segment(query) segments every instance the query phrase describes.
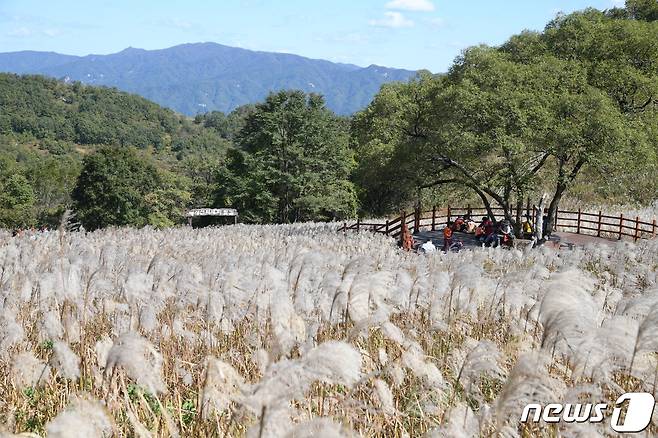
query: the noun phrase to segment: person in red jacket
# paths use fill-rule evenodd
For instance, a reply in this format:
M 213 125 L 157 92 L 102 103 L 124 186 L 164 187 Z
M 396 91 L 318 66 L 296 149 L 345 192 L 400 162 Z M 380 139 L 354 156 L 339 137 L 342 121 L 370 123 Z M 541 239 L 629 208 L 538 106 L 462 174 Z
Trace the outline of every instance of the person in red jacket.
M 453 229 L 453 225 L 454 225 L 452 221 L 448 221 L 447 225 L 443 230 L 443 235 L 444 239 L 443 250 L 444 252 L 448 252 L 452 243 Z
M 498 236 L 496 232 L 496 227 L 492 220 L 488 219 L 485 225 L 485 232 L 484 245 L 489 246 L 493 245 L 494 247 L 498 247 Z
M 491 233 L 493 229 L 493 224 L 491 220 L 490 220 L 488 216 L 483 216 L 481 222 L 478 226 L 475 234 L 479 241 L 483 243 L 489 234 L 487 233 Z

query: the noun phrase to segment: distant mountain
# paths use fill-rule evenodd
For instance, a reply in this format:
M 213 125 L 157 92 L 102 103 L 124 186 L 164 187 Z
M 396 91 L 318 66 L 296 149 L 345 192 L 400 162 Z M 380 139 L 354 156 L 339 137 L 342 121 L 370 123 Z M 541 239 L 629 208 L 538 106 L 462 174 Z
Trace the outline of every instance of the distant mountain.
M 372 65 L 364 68 L 353 65 L 306 58 L 292 54 L 261 52 L 226 46 L 214 43 L 198 43 L 181 45 L 161 50 L 148 50 L 129 48 L 115 54 L 78 56 L 63 55 L 51 52 L 26 51 L 0 54 L 0 72 L 40 74 L 70 81 L 79 81 L 86 84 L 108 86 L 135 93 L 182 113 L 189 115 L 215 110 L 228 112 L 241 105 L 261 101 L 269 92 L 284 89 L 297 89 L 324 94 L 329 108 L 340 114 L 350 114 L 366 106 L 379 89 L 382 84 L 393 81 L 405 81 L 414 76 L 415 72 Z

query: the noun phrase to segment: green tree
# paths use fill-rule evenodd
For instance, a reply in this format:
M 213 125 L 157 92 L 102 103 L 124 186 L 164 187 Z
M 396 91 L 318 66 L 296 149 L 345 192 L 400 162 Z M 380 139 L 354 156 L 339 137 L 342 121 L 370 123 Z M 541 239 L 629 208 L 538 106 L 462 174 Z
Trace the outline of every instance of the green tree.
M 658 1 L 654 0 L 626 0 L 626 9 L 631 17 L 637 20 L 652 21 L 658 21 Z
M 23 227 L 35 225 L 36 218 L 34 206 L 36 200 L 33 189 L 25 176 L 15 173 L 0 181 L 0 227 L 6 228 Z
M 615 19 L 593 8 L 567 15 L 561 15 L 549 23 L 540 38 L 548 53 L 565 60 L 578 60 L 586 69 L 590 85 L 604 90 L 618 105 L 624 114 L 634 114 L 653 108 L 658 100 L 658 66 L 655 61 L 658 57 L 658 22 L 648 22 L 639 20 Z M 535 58 L 529 56 L 526 60 L 514 59 L 523 62 L 534 62 Z M 658 9 L 658 2 L 653 1 L 654 6 Z
M 368 107 L 353 117 L 351 127 L 351 143 L 358 159 L 358 165 L 353 175 L 357 188 L 363 214 L 383 215 L 401 208 L 409 207 L 408 202 L 415 198 L 417 203 L 425 197 L 421 195 L 427 192 L 428 179 L 434 176 L 434 171 L 427 175 L 427 166 L 419 156 L 419 149 L 426 141 L 432 118 L 437 116 L 433 110 L 433 99 L 442 88 L 442 78 L 426 73 L 421 73 L 413 80 L 406 83 L 393 83 L 384 85 Z M 437 201 L 431 197 L 431 201 Z
M 248 104 L 238 107 L 228 114 L 218 111 L 213 111 L 203 114 L 198 114 L 194 119 L 194 123 L 203 125 L 206 128 L 213 128 L 223 139 L 233 140 L 244 126 L 247 117 L 254 109 L 256 105 Z
M 180 171 L 190 180 L 189 187 L 191 194 L 191 202 L 194 207 L 199 208 L 211 206 L 214 201 L 217 174 L 223 163 L 224 154 L 220 154 L 204 151 L 200 151 L 194 154 L 186 156 L 180 164 Z
M 159 182 L 158 186 L 148 193 L 144 195 L 144 200 L 148 213 L 147 220 L 148 224 L 158 228 L 169 227 L 179 223 L 184 216 L 185 211 L 190 204 L 192 196 L 189 190 L 190 182 L 187 178 L 167 171 L 159 171 Z
M 142 226 L 147 224 L 149 216 L 152 212 L 149 204 L 145 199 L 146 195 L 158 189 L 161 185 L 160 176 L 152 163 L 132 149 L 123 147 L 119 148 L 104 147 L 84 159 L 82 169 L 72 193 L 72 197 L 77 217 L 86 228 L 92 230 L 112 225 L 120 226 L 125 225 Z
M 586 69 L 577 61 L 558 59 L 550 55 L 539 57 L 532 63 L 518 63 L 496 49 L 471 49 L 453 66 L 445 91 L 437 99 L 437 111 L 445 115 L 440 120 L 429 156 L 440 165 L 440 171 L 461 184 L 473 188 L 487 206 L 490 201 L 502 208 L 505 218 L 518 225 L 524 200 L 532 188 L 540 185 L 541 181 L 552 182 L 554 188 L 550 203 L 546 231 L 550 234 L 559 202 L 585 167 L 605 162 L 610 163 L 618 156 L 640 153 L 645 143 L 640 141 L 634 146 L 630 141 L 634 136 L 628 120 L 606 93 L 588 84 Z
M 348 145 L 348 134 L 344 123 L 326 108 L 322 97 L 314 94 L 307 95 L 300 91 L 285 91 L 270 95 L 248 115 L 237 139 L 240 150 L 230 154 L 226 169 L 220 172 L 216 199 L 218 205 L 238 207 L 242 217 L 255 222 L 279 222 L 284 223 L 306 220 L 318 220 L 353 216 L 356 208 L 356 197 L 354 187 L 348 180 L 354 161 Z
M 69 155 L 59 156 L 53 156 L 49 155 L 28 161 L 25 166 L 26 176 L 33 188 L 38 208 L 38 213 L 39 224 L 53 227 L 57 225 L 65 208 L 71 204 L 70 196 L 80 171 L 80 159 Z
M 600 159 L 601 153 L 581 170 L 580 192 L 610 202 L 651 202 L 658 186 L 656 175 L 658 142 L 655 132 L 658 121 L 658 65 L 655 61 L 658 57 L 658 21 L 652 21 L 651 11 L 658 11 L 658 1 L 627 1 L 625 10 L 613 9 L 605 13 L 592 9 L 559 16 L 548 24 L 543 33 L 524 38 L 513 37 L 503 48 L 515 61 L 527 64 L 535 64 L 542 54 L 549 54 L 566 61 L 578 61 L 586 71 L 588 84 L 608 95 L 617 106 L 632 128 L 629 139 L 635 144 L 634 148 L 619 148 L 614 163 Z

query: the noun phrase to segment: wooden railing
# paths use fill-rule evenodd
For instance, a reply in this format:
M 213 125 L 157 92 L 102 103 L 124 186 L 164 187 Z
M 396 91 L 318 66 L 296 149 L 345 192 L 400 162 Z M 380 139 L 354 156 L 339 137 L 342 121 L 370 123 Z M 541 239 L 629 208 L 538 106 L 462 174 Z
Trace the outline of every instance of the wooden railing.
M 625 217 L 623 213 L 617 216 L 605 214 L 601 211 L 595 212 L 582 211 L 579 207 L 578 211 L 570 210 L 558 210 L 555 220 L 555 229 L 600 237 L 621 239 L 626 236 L 635 240 L 654 238 L 658 233 L 658 226 L 655 218 L 650 221 L 643 220 L 639 217 Z M 469 206 L 465 208 L 449 206 L 445 208 L 433 207 L 431 211 L 406 213 L 402 211 L 400 216 L 380 222 L 364 222 L 359 219 L 349 225 L 346 221 L 338 231 L 365 231 L 384 234 L 396 238 L 401 235 L 402 223 L 406 223 L 412 233 L 416 231 L 427 230 L 435 231 L 457 217 L 469 214 L 478 222 L 480 217 L 489 215 L 484 207 L 474 208 Z M 495 220 L 503 219 L 503 208 L 492 208 Z M 523 216 L 527 215 L 534 219 L 536 207 L 527 206 Z M 543 214 L 548 214 L 546 208 Z

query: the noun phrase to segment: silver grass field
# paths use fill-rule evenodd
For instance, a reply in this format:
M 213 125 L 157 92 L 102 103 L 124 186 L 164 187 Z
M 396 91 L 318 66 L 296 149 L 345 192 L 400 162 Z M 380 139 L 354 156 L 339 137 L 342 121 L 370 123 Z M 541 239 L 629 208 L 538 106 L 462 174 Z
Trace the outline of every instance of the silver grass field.
M 98 437 L 235 436 L 264 437 L 415 436 L 446 437 L 599 437 L 613 434 L 608 423 L 519 424 L 523 407 L 529 403 L 612 403 L 624 392 L 643 391 L 655 394 L 658 374 L 658 242 L 624 243 L 568 251 L 479 249 L 450 255 L 402 253 L 391 238 L 365 233 L 344 235 L 327 223 L 282 226 L 234 226 L 200 229 L 111 229 L 85 234 L 55 232 L 17 239 L 2 231 L 0 286 L 0 436 Z M 658 432 L 654 425 L 638 436 L 652 436 Z

